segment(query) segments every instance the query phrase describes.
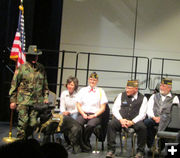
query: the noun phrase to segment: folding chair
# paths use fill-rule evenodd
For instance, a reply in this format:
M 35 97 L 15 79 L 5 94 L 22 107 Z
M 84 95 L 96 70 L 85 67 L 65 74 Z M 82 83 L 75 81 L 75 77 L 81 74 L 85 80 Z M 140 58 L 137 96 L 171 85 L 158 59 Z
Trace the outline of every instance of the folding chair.
M 134 156 L 135 154 L 135 150 L 136 138 L 136 134 L 134 129 L 132 128 L 124 129 L 124 127 L 120 133 L 119 132 L 120 136 L 120 143 L 121 151 L 122 153 L 124 149 L 127 150 L 127 140 L 130 136 L 131 140 L 131 145 L 132 151 L 131 152 L 131 156 Z M 123 139 L 125 141 L 124 148 L 123 145 Z M 121 156 L 119 155 L 117 154 L 117 156 Z
M 180 116 L 180 106 L 179 108 L 176 104 L 172 106 L 172 110 L 171 113 L 172 118 L 170 124 L 168 126 L 166 131 L 158 131 L 156 137 L 155 135 L 155 140 L 153 152 L 152 157 L 154 158 L 155 154 L 155 152 L 158 152 L 159 155 L 161 155 L 161 144 L 158 145 L 158 141 L 159 143 L 160 139 L 165 138 L 166 140 L 170 140 L 176 142 L 178 142 L 179 133 L 180 129 L 180 122 L 179 124 Z
M 102 117 L 102 119 L 101 124 L 95 127 L 94 132 L 94 133 L 96 137 L 96 140 L 95 151 L 93 151 L 97 153 L 98 151 L 98 141 L 101 142 L 102 146 L 101 147 L 102 152 L 104 149 L 104 143 L 106 136 L 107 132 L 107 128 L 109 120 L 110 114 L 110 109 L 108 104 L 106 104 L 106 108 L 104 112 L 101 117 Z

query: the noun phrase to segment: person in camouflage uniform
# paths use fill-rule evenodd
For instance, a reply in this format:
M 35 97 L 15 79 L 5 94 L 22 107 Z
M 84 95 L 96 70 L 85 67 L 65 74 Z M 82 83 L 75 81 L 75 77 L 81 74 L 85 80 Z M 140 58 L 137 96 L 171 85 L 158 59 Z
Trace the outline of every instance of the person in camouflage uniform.
M 34 108 L 33 110 L 33 105 L 37 104 L 42 105 L 41 103 L 48 103 L 48 95 L 49 91 L 48 88 L 48 84 L 46 74 L 43 65 L 37 62 L 38 58 L 38 55 L 40 55 L 43 53 L 39 50 L 37 50 L 37 46 L 33 45 L 29 46 L 28 51 L 26 54 L 26 63 L 17 68 L 15 72 L 12 80 L 11 87 L 9 92 L 10 98 L 10 109 L 15 109 L 17 106 L 18 116 L 18 117 L 17 137 L 21 139 L 25 139 L 33 133 L 33 129 L 37 123 L 37 117 L 38 113 Z

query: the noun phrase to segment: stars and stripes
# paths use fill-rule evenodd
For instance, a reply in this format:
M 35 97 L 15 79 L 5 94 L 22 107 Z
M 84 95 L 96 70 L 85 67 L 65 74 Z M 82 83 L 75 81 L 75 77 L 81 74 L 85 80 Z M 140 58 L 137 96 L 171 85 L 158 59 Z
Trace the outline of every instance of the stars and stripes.
M 21 66 L 20 65 L 25 63 L 26 62 L 26 58 L 24 53 L 25 51 L 25 36 L 24 23 L 24 19 L 23 10 L 20 10 L 19 15 L 18 26 L 15 36 L 13 43 L 12 49 L 11 50 L 10 59 L 17 61 L 17 66 Z

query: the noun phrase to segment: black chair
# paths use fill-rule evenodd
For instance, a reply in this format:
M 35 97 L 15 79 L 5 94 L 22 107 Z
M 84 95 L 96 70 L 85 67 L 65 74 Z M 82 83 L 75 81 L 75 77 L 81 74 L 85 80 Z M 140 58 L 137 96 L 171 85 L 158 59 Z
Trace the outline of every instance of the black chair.
M 157 154 L 157 151 L 160 156 L 161 154 L 161 147 L 160 149 L 161 145 L 159 144 L 158 146 L 158 141 L 159 143 L 160 139 L 172 140 L 170 141 L 178 142 L 179 133 L 180 129 L 180 122 L 179 124 L 180 116 L 180 107 L 178 107 L 175 103 L 172 107 L 171 115 L 172 117 L 171 121 L 166 130 L 167 131 L 158 131 L 156 137 L 155 135 L 155 140 L 153 152 L 152 157 L 154 158 L 156 152 Z
M 108 124 L 110 116 L 110 109 L 108 104 L 106 104 L 106 108 L 104 112 L 103 112 L 101 116 L 102 118 L 101 124 L 99 124 L 99 125 L 95 127 L 94 132 L 94 133 L 96 137 L 96 141 L 95 152 L 99 151 L 98 150 L 98 142 L 101 142 L 102 146 L 101 147 L 102 152 L 104 149 L 104 142 L 106 137 Z

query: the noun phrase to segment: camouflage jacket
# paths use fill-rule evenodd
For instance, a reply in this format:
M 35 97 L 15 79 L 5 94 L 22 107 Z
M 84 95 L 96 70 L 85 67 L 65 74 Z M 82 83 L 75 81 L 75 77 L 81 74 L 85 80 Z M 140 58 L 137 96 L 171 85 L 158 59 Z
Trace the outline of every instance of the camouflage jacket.
M 43 65 L 39 64 L 41 63 L 36 63 L 35 66 L 32 65 L 28 62 L 26 62 L 26 63 L 20 66 L 15 72 L 12 80 L 11 87 L 9 92 L 10 98 L 10 102 L 13 103 L 25 105 L 32 105 L 36 103 L 40 103 L 44 102 L 44 99 L 48 99 L 48 94 L 49 92 L 48 87 L 47 78 Z

